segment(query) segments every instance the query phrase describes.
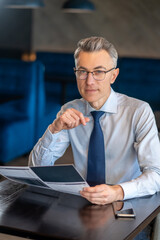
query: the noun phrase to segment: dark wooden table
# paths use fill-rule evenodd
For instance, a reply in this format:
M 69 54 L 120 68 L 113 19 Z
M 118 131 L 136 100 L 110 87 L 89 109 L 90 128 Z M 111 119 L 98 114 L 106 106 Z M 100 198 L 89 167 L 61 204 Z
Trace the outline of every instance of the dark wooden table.
M 154 219 L 160 210 L 160 193 L 148 197 L 130 200 L 136 213 L 136 219 L 116 219 L 114 215 L 112 205 L 100 206 L 90 204 L 89 202 L 81 197 L 52 191 L 39 189 L 40 188 L 29 187 L 12 182 L 8 180 L 0 182 L 0 232 L 27 238 L 48 240 L 46 239 L 59 239 L 70 240 L 74 239 L 81 240 L 127 240 L 132 239 Z

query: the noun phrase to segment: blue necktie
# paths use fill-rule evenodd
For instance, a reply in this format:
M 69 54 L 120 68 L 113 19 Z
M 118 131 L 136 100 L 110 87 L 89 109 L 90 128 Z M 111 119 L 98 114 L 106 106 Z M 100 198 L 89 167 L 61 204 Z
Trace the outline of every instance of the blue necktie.
M 93 111 L 91 113 L 94 119 L 94 125 L 93 130 L 91 134 L 89 145 L 88 156 L 88 165 L 87 178 L 87 182 L 92 186 L 105 183 L 105 157 L 104 142 L 104 138 L 103 133 L 99 122 L 99 118 L 105 113 L 102 111 Z

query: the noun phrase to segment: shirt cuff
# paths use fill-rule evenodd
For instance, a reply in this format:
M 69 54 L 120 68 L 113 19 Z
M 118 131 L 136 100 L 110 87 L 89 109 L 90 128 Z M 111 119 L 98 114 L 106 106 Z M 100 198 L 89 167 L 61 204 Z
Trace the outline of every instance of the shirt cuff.
M 129 181 L 131 182 L 127 182 L 119 184 L 122 188 L 124 192 L 124 200 L 130 199 L 136 197 L 138 197 L 138 192 L 136 184 L 134 181 Z

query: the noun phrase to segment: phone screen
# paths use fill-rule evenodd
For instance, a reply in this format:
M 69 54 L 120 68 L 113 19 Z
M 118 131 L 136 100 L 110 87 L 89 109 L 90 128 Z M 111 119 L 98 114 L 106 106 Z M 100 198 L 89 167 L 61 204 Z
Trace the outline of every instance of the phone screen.
M 132 204 L 130 202 L 126 202 L 118 201 L 119 202 L 114 202 L 113 205 L 114 212 L 116 217 L 129 218 L 135 218 L 136 215 L 135 214 Z

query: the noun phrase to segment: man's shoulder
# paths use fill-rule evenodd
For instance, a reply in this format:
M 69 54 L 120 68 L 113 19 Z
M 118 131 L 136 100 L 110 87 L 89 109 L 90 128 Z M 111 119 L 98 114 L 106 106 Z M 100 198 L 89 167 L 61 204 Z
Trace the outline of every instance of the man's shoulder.
M 129 107 L 136 108 L 136 109 L 139 108 L 143 108 L 150 107 L 148 103 L 142 100 L 132 97 L 129 96 L 124 94 L 118 93 L 116 92 L 118 103 L 119 106 Z

